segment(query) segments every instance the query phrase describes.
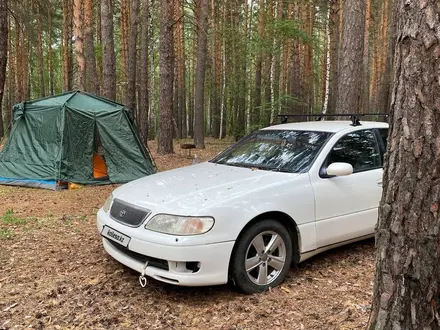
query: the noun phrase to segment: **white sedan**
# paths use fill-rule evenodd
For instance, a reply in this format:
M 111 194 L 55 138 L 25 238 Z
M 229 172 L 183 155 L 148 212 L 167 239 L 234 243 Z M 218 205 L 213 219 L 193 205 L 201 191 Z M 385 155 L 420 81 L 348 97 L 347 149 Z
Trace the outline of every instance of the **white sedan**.
M 382 166 L 386 143 L 388 124 L 364 121 L 356 127 L 347 121 L 315 121 L 271 126 L 249 135 L 208 162 L 159 173 L 128 183 L 114 190 L 97 215 L 97 224 L 105 250 L 119 262 L 145 275 L 167 283 L 185 286 L 199 286 L 224 284 L 231 280 L 244 293 L 260 292 L 281 284 L 293 263 L 298 263 L 324 250 L 373 236 L 382 188 Z

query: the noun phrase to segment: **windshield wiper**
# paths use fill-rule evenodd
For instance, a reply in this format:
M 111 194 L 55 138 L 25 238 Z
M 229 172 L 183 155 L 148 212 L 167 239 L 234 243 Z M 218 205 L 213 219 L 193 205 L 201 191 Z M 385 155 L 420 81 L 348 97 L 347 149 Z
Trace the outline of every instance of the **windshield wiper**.
M 286 169 L 280 168 L 271 168 L 270 171 L 278 172 L 289 173 L 294 173 L 291 171 Z
M 250 164 L 246 163 L 234 162 L 218 161 L 217 164 L 240 167 L 245 168 L 253 169 L 268 170 L 268 168 L 267 167 Z

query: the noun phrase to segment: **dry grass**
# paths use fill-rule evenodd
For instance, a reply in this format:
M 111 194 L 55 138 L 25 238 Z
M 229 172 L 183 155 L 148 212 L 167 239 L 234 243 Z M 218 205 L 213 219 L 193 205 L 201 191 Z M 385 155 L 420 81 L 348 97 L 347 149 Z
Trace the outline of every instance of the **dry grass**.
M 18 329 L 30 327 L 40 329 L 254 329 L 262 328 L 281 329 L 364 329 L 368 318 L 374 268 L 374 244 L 371 240 L 331 251 L 309 260 L 291 271 L 283 286 L 263 294 L 248 296 L 237 293 L 232 286 L 197 288 L 183 288 L 168 285 L 151 280 L 146 288 L 141 288 L 138 283 L 138 275 L 115 261 L 104 252 L 95 225 L 95 213 L 114 187 L 89 187 L 77 190 L 55 192 L 42 190 L 0 186 L 0 329 Z M 151 143 L 151 148 L 160 171 L 193 163 L 176 145 L 176 154 L 169 156 L 155 156 L 156 145 Z M 207 150 L 196 151 L 201 160 L 207 160 L 224 148 L 230 141 L 207 140 Z

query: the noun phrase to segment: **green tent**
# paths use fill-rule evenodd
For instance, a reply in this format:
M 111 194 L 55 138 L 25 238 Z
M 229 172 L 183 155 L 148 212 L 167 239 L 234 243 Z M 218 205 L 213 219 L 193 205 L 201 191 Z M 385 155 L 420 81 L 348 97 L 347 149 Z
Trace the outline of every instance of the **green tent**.
M 122 105 L 84 92 L 76 91 L 41 99 L 20 103 L 13 107 L 13 125 L 8 139 L 0 154 L 0 184 L 19 185 L 55 189 L 62 183 L 70 182 L 82 184 L 97 184 L 122 183 L 155 173 L 156 169 L 150 154 L 141 141 L 134 123 L 128 109 Z

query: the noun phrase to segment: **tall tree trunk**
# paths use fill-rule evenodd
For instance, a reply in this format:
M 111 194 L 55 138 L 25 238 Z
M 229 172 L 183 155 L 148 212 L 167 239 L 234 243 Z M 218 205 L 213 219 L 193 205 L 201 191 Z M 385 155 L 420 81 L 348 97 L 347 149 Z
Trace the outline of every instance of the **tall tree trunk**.
M 86 64 L 84 55 L 83 22 L 83 15 L 84 11 L 83 0 L 74 0 L 74 6 L 73 10 L 74 24 L 75 48 L 76 57 L 78 66 L 77 71 L 77 75 L 76 84 L 78 89 L 83 90 L 85 89 L 85 76 Z
M 94 37 L 93 33 L 94 29 L 93 20 L 93 0 L 83 0 L 84 2 L 84 52 L 86 65 L 85 90 L 93 94 L 99 95 L 99 82 L 96 65 L 96 59 L 94 49 Z
M 41 21 L 42 23 L 42 17 L 41 13 L 40 6 L 39 4 L 36 5 L 37 19 L 37 58 L 38 62 L 39 88 L 39 93 L 42 98 L 46 95 L 45 82 L 45 70 L 44 66 L 43 43 L 43 38 L 42 34 L 43 34 Z
M 313 63 L 313 48 L 312 44 L 315 19 L 315 6 L 309 2 L 303 3 L 303 14 L 305 25 L 304 29 L 309 37 L 310 41 L 304 45 L 304 74 L 302 90 L 304 107 L 303 105 L 302 109 L 302 113 L 306 114 L 311 112 L 313 108 L 314 92 L 314 86 Z
M 203 149 L 205 148 L 204 139 L 204 92 L 206 64 L 207 43 L 208 21 L 208 16 L 209 4 L 208 0 L 200 0 L 200 9 L 199 26 L 197 40 L 197 63 L 195 87 L 195 105 L 194 128 L 194 141 L 196 148 Z
M 140 129 L 141 137 L 146 145 L 148 138 L 148 121 L 149 101 L 148 78 L 149 56 L 148 57 L 149 43 L 149 27 L 150 23 L 149 14 L 149 4 L 150 0 L 142 0 L 141 28 L 141 34 L 140 73 L 140 96 L 139 94 L 140 104 L 139 110 L 140 118 Z
M 369 109 L 374 112 L 378 111 L 377 110 L 377 83 L 379 56 L 379 45 L 380 37 L 379 39 L 380 24 L 378 18 L 373 17 L 374 21 L 373 22 L 371 31 L 373 44 L 372 45 L 370 54 L 371 62 L 369 85 Z
M 96 62 L 98 81 L 98 85 L 100 88 L 99 90 L 101 95 L 102 89 L 102 70 L 103 72 L 102 65 L 103 67 L 102 58 L 102 49 L 103 51 L 102 42 L 102 26 L 101 5 L 101 1 L 97 4 L 96 13 L 96 20 L 95 27 L 96 31 L 95 38 L 95 43 L 97 46 L 98 51 L 96 53 Z
M 331 40 L 330 27 L 331 23 L 330 18 L 331 7 L 329 6 L 327 14 L 327 19 L 328 21 L 326 25 L 325 38 L 326 45 L 325 50 L 324 59 L 325 59 L 323 67 L 323 84 L 324 86 L 323 91 L 324 101 L 323 99 L 322 113 L 327 113 L 329 101 L 330 85 L 331 60 L 331 50 L 330 52 L 331 44 Z
M 388 40 L 387 36 L 388 26 L 388 8 L 390 1 L 388 0 L 384 0 L 382 8 L 382 27 L 380 39 L 381 41 L 380 49 L 381 47 L 380 56 L 380 74 L 378 82 L 378 109 L 383 109 L 385 106 L 386 93 L 387 95 L 389 93 L 389 89 L 385 86 L 386 75 L 385 69 L 386 71 L 386 66 L 388 54 Z
M 136 75 L 137 53 L 137 44 L 138 26 L 139 4 L 139 0 L 131 0 L 130 17 L 130 33 L 128 51 L 128 70 L 127 85 L 126 100 L 125 102 L 129 108 L 133 111 L 133 113 L 137 114 L 136 105 Z M 139 119 L 136 115 L 137 123 L 139 127 Z
M 262 81 L 263 53 L 262 49 L 258 51 L 256 60 L 255 79 L 255 83 L 254 98 L 253 109 L 251 117 L 251 125 L 260 126 L 261 101 Z M 258 35 L 260 43 L 263 41 L 264 34 L 264 30 L 265 6 L 265 0 L 259 0 L 259 12 L 258 31 Z
M 172 138 L 173 132 L 173 119 L 172 115 L 173 105 L 173 91 L 174 71 L 173 27 L 173 0 L 160 0 L 159 27 L 159 66 L 160 70 L 159 77 L 159 102 L 158 125 L 158 154 L 165 154 L 173 153 L 173 142 Z
M 241 66 L 238 71 L 239 81 L 240 83 L 238 97 L 238 109 L 234 126 L 233 135 L 236 141 L 237 140 L 243 137 L 246 132 L 246 123 L 247 103 L 248 87 L 249 83 L 247 80 L 247 59 L 248 55 L 249 23 L 249 9 L 250 5 L 247 1 L 243 1 L 244 11 L 244 20 L 242 50 L 239 57 Z M 221 69 L 221 55 L 218 53 L 218 60 L 219 64 L 217 76 L 218 80 L 218 88 L 221 90 L 222 74 Z M 220 54 L 222 50 L 220 42 L 218 51 Z M 219 99 L 219 106 L 221 106 L 221 99 Z
M 21 49 L 22 47 L 21 56 L 22 69 L 21 71 L 23 82 L 23 101 L 31 98 L 31 83 L 30 79 L 33 68 L 30 64 L 32 61 L 32 50 L 31 43 L 28 37 L 23 32 L 21 35 Z
M 128 23 L 128 7 L 127 3 L 131 0 L 121 0 L 121 28 L 120 26 L 121 34 L 121 71 L 122 75 L 121 79 L 122 81 L 122 85 L 125 87 L 127 83 L 128 75 L 127 77 L 128 71 L 127 67 L 128 63 L 127 57 L 128 51 L 127 52 L 128 44 L 127 39 L 128 39 L 127 35 Z M 122 98 L 125 102 L 126 98 L 125 93 L 126 88 L 123 88 L 124 97 Z
M 13 20 L 9 20 L 8 43 L 8 72 L 7 70 L 8 76 L 8 102 L 6 110 L 6 128 L 10 124 L 12 115 L 11 113 L 13 104 L 16 102 L 15 97 L 16 84 L 15 83 L 15 75 L 16 69 L 15 65 L 16 51 L 13 45 L 13 24 L 12 25 Z M 7 48 L 1 47 L 2 50 Z
M 292 98 L 291 105 L 292 103 L 291 109 L 292 107 L 294 113 L 298 114 L 302 114 L 302 96 L 301 89 L 302 81 L 301 58 L 301 48 L 298 39 L 294 39 L 292 43 L 291 61 L 289 78 L 290 82 L 290 97 Z M 300 15 L 299 4 L 295 2 L 293 9 L 293 20 L 300 20 Z
M 179 3 L 179 14 L 180 12 L 179 22 L 177 27 L 179 30 L 179 57 L 177 73 L 178 73 L 177 82 L 179 93 L 178 91 L 179 98 L 178 102 L 179 106 L 178 110 L 181 122 L 180 127 L 179 133 L 181 134 L 182 138 L 187 137 L 186 109 L 186 102 L 185 91 L 186 87 L 185 78 L 185 58 L 186 60 L 185 51 L 185 30 L 184 3 L 180 0 Z
M 192 39 L 192 51 L 189 62 L 189 66 L 188 71 L 192 73 L 188 75 L 189 80 L 187 104 L 188 114 L 187 112 L 188 120 L 188 136 L 193 138 L 194 118 L 194 105 L 195 83 L 196 57 L 197 49 L 197 44 L 196 39 L 194 36 Z M 197 25 L 193 28 L 194 33 L 193 36 L 197 35 Z M 199 7 L 197 4 L 198 3 L 196 0 L 196 10 L 195 14 L 196 16 L 198 11 L 197 7 Z
M 281 88 L 283 99 L 281 103 L 281 113 L 290 113 L 290 111 L 286 97 L 290 92 L 290 81 L 288 78 L 291 73 L 290 65 L 291 66 L 290 60 L 291 56 L 291 43 L 288 38 L 284 38 L 283 45 L 282 71 L 281 84 Z M 289 2 L 287 9 L 286 19 L 289 20 L 292 18 L 293 4 L 292 2 Z
M 355 113 L 359 112 L 360 108 L 361 87 L 362 81 L 361 77 L 362 71 L 363 49 L 365 25 L 365 18 L 366 0 L 358 1 L 343 1 L 342 5 L 343 11 L 342 50 L 341 51 L 339 65 L 339 82 L 336 107 L 340 113 Z
M 21 102 L 24 100 L 23 85 L 23 65 L 22 61 L 23 55 L 23 50 L 21 44 L 22 36 L 22 32 L 21 27 L 16 18 L 15 20 L 15 32 L 16 30 L 15 39 L 15 43 L 14 48 L 15 46 L 16 60 L 15 58 L 16 63 L 15 67 L 16 69 L 15 73 L 16 91 L 15 102 Z
M 370 78 L 369 47 L 370 31 L 371 9 L 371 0 L 366 0 L 366 15 L 365 24 L 364 43 L 363 56 L 362 79 L 362 90 L 361 94 L 362 100 L 361 107 L 362 105 L 362 112 L 367 113 L 369 109 L 369 84 Z
M 339 75 L 339 58 L 340 28 L 340 0 L 331 0 L 331 13 L 330 17 L 331 23 L 331 44 L 330 48 L 331 52 L 330 56 L 331 68 L 330 78 L 329 97 L 328 112 L 331 113 L 340 112 L 336 110 L 336 102 L 338 93 Z
M 387 26 L 385 38 L 386 38 L 386 44 L 383 46 L 386 47 L 386 57 L 384 66 L 383 83 L 383 92 L 381 108 L 378 110 L 382 111 L 385 109 L 389 108 L 390 101 L 389 97 L 391 88 L 391 79 L 393 67 L 394 47 L 395 42 L 396 38 L 395 27 L 395 12 L 393 4 L 393 0 L 388 0 L 384 2 L 386 3 Z
M 274 103 L 273 107 L 275 107 L 274 111 L 271 117 L 271 123 L 273 123 L 277 117 L 280 111 L 280 88 L 281 66 L 281 56 L 283 40 L 282 36 L 278 36 L 275 41 L 275 45 L 276 49 L 274 58 L 273 79 L 273 83 Z M 280 21 L 283 16 L 283 0 L 278 0 L 276 7 L 276 19 Z
M 54 59 L 52 43 L 53 41 L 53 35 L 52 12 L 53 8 L 52 4 L 52 0 L 51 0 L 49 1 L 48 2 L 47 14 L 48 24 L 48 29 L 47 33 L 48 37 L 48 57 L 49 79 L 49 91 L 50 95 L 54 95 L 54 88 L 55 90 L 54 83 Z
M 7 0 L 0 0 L 0 139 L 4 136 L 3 124 L 2 101 L 3 101 L 4 89 L 6 77 L 6 70 L 8 51 L 8 5 Z
M 221 100 L 221 77 L 222 59 L 221 48 L 222 42 L 220 28 L 219 29 L 220 21 L 219 17 L 222 17 L 221 10 L 221 6 L 215 6 L 214 0 L 211 0 L 211 9 L 212 13 L 211 24 L 212 22 L 211 28 L 213 37 L 212 40 L 212 77 L 213 81 L 212 88 L 212 96 L 211 94 L 212 102 L 212 126 L 211 124 L 212 136 L 215 138 L 219 138 L 220 134 Z
M 268 23 L 264 33 L 265 37 L 265 43 L 264 41 L 265 51 L 264 62 L 263 66 L 262 77 L 262 84 L 264 92 L 264 102 L 261 108 L 261 115 L 260 124 L 263 126 L 268 126 L 270 122 L 272 110 L 272 69 L 274 41 L 271 36 L 275 33 L 272 28 L 271 23 L 274 19 L 275 11 L 275 5 L 274 0 L 267 0 L 266 3 L 267 10 L 266 15 Z
M 101 0 L 101 24 L 103 51 L 103 61 L 102 76 L 103 74 L 102 83 L 102 96 L 111 100 L 116 100 L 116 69 L 115 56 L 114 35 L 113 12 L 113 0 Z
M 230 81 L 230 93 L 229 91 L 230 102 L 229 106 L 224 109 L 222 125 L 222 136 L 231 135 L 231 131 L 233 131 L 236 124 L 236 119 L 239 112 L 240 93 L 240 81 L 242 77 L 240 77 L 240 66 L 242 51 L 242 38 L 240 32 L 240 14 L 241 10 L 239 1 L 236 1 L 232 3 L 230 14 L 231 18 L 231 31 L 233 31 L 232 37 L 230 63 L 231 76 L 233 77 Z M 230 110 L 228 114 L 228 109 Z
M 63 91 L 72 90 L 72 80 L 71 76 L 72 68 L 71 47 L 72 11 L 72 4 L 71 0 L 62 0 L 63 10 L 63 27 L 62 31 L 63 39 L 63 51 L 62 49 L 63 57 Z
M 385 159 L 384 180 L 384 188 L 379 210 L 379 220 L 377 234 L 376 276 L 371 318 L 369 324 L 369 330 L 402 329 L 406 330 L 433 329 L 440 329 L 439 301 L 440 291 L 440 248 L 439 214 L 440 186 L 438 175 L 440 170 L 439 155 L 440 128 L 437 124 L 440 120 L 438 69 L 440 65 L 440 48 L 438 38 L 438 28 L 440 24 L 440 8 L 437 0 L 428 0 L 424 2 L 397 0 L 397 18 L 398 22 L 396 50 L 394 61 L 394 84 L 391 95 L 391 110 L 388 149 Z
M 184 19 L 183 4 L 182 0 L 175 0 L 175 11 L 176 29 L 175 33 L 176 39 L 175 41 L 176 45 L 176 63 L 177 67 L 176 88 L 175 95 L 176 93 L 177 113 L 176 119 L 177 123 L 178 138 L 183 138 L 186 134 L 186 128 L 184 131 L 185 121 L 185 103 L 184 74 L 185 69 L 184 42 Z
M 158 101 L 158 97 L 149 97 L 149 108 L 148 119 L 149 125 L 148 130 L 148 137 L 153 140 L 156 136 L 157 126 L 157 117 L 156 112 Z M 156 46 L 154 42 L 150 42 L 149 49 L 150 59 L 149 63 L 150 67 L 149 70 L 151 77 L 149 84 L 150 91 L 152 91 L 153 96 L 158 89 L 158 82 L 155 63 L 156 63 L 156 58 L 155 54 Z M 152 39 L 152 36 L 157 35 L 156 31 L 156 25 L 150 24 L 149 38 Z M 155 0 L 150 0 L 150 7 L 152 11 L 151 16 L 153 13 L 158 16 L 157 11 L 152 9 L 157 7 Z

